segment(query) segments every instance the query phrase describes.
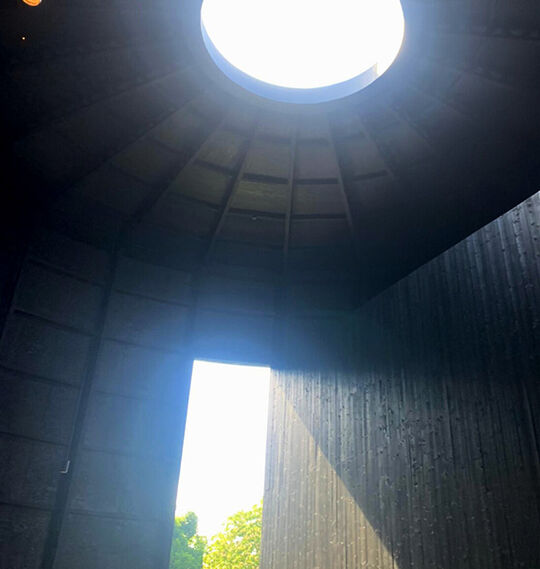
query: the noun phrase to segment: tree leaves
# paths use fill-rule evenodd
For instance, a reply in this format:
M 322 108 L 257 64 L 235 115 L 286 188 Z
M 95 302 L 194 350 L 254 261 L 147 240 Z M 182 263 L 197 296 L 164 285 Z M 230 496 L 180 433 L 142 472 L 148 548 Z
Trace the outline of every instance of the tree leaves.
M 197 528 L 198 520 L 195 513 L 189 512 L 184 516 L 175 519 L 169 569 L 201 569 L 203 562 L 203 558 L 207 542 L 205 537 L 197 535 Z
M 247 511 L 240 511 L 228 518 L 224 530 L 212 538 L 204 556 L 203 569 L 259 569 L 262 520 L 262 502 Z
M 223 531 L 214 536 L 208 546 L 206 538 L 197 535 L 197 517 L 192 511 L 182 517 L 176 518 L 173 536 L 169 569 L 259 569 L 262 520 L 262 502 L 249 510 L 238 512 L 228 518 Z

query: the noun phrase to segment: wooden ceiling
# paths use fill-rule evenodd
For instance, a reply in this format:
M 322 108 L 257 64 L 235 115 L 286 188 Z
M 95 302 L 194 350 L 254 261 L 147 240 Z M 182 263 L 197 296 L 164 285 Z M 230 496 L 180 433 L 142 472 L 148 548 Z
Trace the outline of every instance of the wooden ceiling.
M 0 52 L 3 74 L 0 96 L 4 133 L 19 171 L 32 172 L 31 185 L 12 184 L 5 198 L 39 214 L 39 221 L 76 237 L 108 246 L 120 240 L 125 250 L 159 263 L 191 269 L 213 266 L 231 268 L 251 278 L 277 278 L 293 282 L 334 287 L 350 306 L 360 303 L 530 195 L 540 187 L 540 10 L 534 1 L 404 1 L 407 29 L 405 45 L 391 70 L 365 90 L 342 101 L 308 107 L 268 103 L 235 87 L 205 60 L 198 44 L 198 29 L 187 16 L 198 8 L 196 0 L 84 1 L 45 0 L 33 9 L 16 0 L 0 7 Z

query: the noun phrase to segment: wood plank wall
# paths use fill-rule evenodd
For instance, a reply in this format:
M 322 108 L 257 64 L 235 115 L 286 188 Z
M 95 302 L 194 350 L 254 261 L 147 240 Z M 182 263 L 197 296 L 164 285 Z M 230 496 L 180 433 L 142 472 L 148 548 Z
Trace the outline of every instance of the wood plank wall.
M 186 350 L 186 324 L 191 292 L 189 288 L 190 275 L 148 265 L 42 229 L 31 242 L 7 312 L 6 325 L 0 338 L 0 527 L 0 567 L 12 569 L 71 568 L 117 568 L 119 563 L 135 568 L 167 566 L 184 421 L 192 354 Z M 67 460 L 71 460 L 69 472 L 63 474 Z
M 264 513 L 261 569 L 510 569 L 535 569 L 540 567 L 540 465 L 539 454 L 540 426 L 540 194 L 537 194 L 373 299 L 352 317 L 350 352 L 322 365 L 283 364 L 273 375 Z
M 21 270 L 15 270 L 14 254 L 0 257 L 0 288 L 5 292 L 0 300 L 0 528 L 0 569 L 97 568 L 163 569 L 167 568 L 192 357 L 269 364 L 271 359 L 275 288 L 272 283 L 209 273 L 200 277 L 195 288 L 193 274 L 110 248 L 88 243 L 81 235 L 42 227 L 30 236 L 27 253 L 21 256 Z M 71 461 L 69 473 L 64 474 L 67 459 Z

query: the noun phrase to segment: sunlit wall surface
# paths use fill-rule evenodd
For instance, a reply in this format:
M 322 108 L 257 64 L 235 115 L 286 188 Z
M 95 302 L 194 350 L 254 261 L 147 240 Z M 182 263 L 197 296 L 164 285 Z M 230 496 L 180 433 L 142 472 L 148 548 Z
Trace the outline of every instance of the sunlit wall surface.
M 201 11 L 201 28 L 206 45 L 211 56 L 224 73 L 241 85 L 261 95 L 290 102 L 316 102 L 338 98 L 352 93 L 366 86 L 387 70 L 399 52 L 404 37 L 404 18 L 400 0 L 282 0 L 204 0 Z

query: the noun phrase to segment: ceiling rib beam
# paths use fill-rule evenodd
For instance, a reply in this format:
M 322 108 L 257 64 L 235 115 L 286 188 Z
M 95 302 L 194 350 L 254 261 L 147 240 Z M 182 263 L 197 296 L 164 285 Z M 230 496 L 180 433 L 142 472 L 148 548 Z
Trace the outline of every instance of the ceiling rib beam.
M 385 166 L 387 172 L 390 177 L 395 183 L 399 183 L 399 177 L 395 170 L 395 168 L 388 159 L 384 150 L 368 128 L 358 110 L 357 115 L 361 125 L 363 132 L 366 137 L 377 150 L 382 161 Z
M 352 214 L 349 197 L 343 179 L 342 169 L 333 134 L 330 122 L 327 115 L 327 125 L 328 139 L 327 139 L 334 157 L 337 169 L 337 176 L 338 186 L 343 202 L 348 227 L 350 232 L 354 250 L 358 261 L 362 261 L 358 240 L 359 236 L 356 230 Z
M 287 189 L 287 195 L 288 197 L 285 218 L 283 249 L 283 259 L 282 272 L 285 273 L 287 271 L 289 254 L 292 214 L 294 194 L 296 163 L 296 158 L 298 142 L 298 126 L 296 122 L 290 141 L 289 166 Z
M 247 157 L 257 136 L 259 125 L 257 121 L 252 128 L 249 137 L 245 142 L 237 164 L 236 172 L 227 189 L 224 196 L 217 221 L 211 234 L 207 248 L 203 258 L 203 264 L 206 264 L 213 253 L 216 242 L 223 227 L 239 185 L 242 180 L 247 164 Z
M 226 116 L 223 116 L 214 127 L 210 128 L 208 132 L 197 149 L 188 160 L 175 169 L 167 178 L 163 183 L 156 187 L 154 191 L 150 193 L 137 209 L 130 217 L 128 222 L 132 226 L 140 224 L 156 205 L 170 187 L 173 181 L 179 177 L 187 168 L 194 164 L 197 159 L 208 146 L 216 132 L 220 130 L 226 120 Z

